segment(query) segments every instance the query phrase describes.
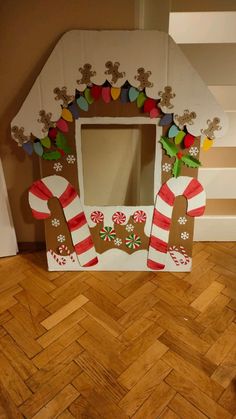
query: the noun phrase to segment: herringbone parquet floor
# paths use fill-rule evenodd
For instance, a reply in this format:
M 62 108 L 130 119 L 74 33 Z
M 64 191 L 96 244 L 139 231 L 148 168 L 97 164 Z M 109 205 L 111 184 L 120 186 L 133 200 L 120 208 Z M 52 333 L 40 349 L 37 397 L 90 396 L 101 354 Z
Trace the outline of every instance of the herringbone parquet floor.
M 190 274 L 151 273 L 47 273 L 44 253 L 25 254 L 0 260 L 0 398 L 2 405 L 0 409 L 0 418 L 33 418 L 42 419 L 53 418 L 122 419 L 131 418 L 138 419 L 213 418 L 224 419 L 236 417 L 236 312 L 236 243 L 197 243 L 194 247 L 194 268 Z

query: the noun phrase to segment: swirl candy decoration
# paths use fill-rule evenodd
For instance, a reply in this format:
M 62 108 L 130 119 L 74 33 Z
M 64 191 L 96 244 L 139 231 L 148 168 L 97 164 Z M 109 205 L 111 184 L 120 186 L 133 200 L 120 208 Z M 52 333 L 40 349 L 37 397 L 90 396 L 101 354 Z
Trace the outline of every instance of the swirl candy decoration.
M 132 234 L 128 236 L 125 240 L 125 242 L 126 246 L 130 249 L 135 250 L 140 247 L 141 243 L 141 240 L 139 236 L 133 233 Z
M 89 228 L 85 215 L 83 211 L 80 199 L 76 191 L 66 179 L 60 176 L 52 175 L 41 179 L 33 183 L 29 191 L 29 202 L 33 215 L 37 219 L 44 219 L 49 218 L 51 214 L 47 204 L 50 198 L 55 197 L 59 199 L 70 231 L 72 240 L 79 262 L 82 267 L 89 267 L 97 264 L 98 260 Z
M 91 220 L 95 223 L 98 224 L 103 222 L 104 220 L 104 214 L 100 211 L 93 211 L 90 216 Z
M 124 213 L 122 212 L 117 211 L 117 212 L 113 214 L 112 219 L 112 220 L 115 224 L 119 224 L 120 225 L 125 223 L 126 221 L 126 217 Z
M 110 242 L 115 239 L 116 235 L 116 233 L 114 229 L 111 228 L 113 227 L 103 227 L 105 228 L 101 229 L 99 234 L 102 240 L 109 242 Z
M 199 181 L 191 177 L 181 176 L 177 178 L 170 178 L 167 182 L 163 184 L 157 195 L 154 211 L 150 239 L 147 266 L 153 270 L 161 270 L 165 268 L 165 263 L 168 245 L 171 221 L 174 203 L 177 196 L 184 196 L 187 200 L 187 215 L 194 217 L 203 215 L 205 209 L 206 197 L 205 191 Z
M 146 221 L 147 217 L 146 213 L 142 210 L 138 210 L 133 214 L 133 218 L 136 223 L 144 223 Z

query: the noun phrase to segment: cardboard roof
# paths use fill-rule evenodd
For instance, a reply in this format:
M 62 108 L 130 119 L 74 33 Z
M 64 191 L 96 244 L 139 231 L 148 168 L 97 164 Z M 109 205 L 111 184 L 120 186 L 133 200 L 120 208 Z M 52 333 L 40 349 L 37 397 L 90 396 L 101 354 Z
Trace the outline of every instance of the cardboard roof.
M 200 136 L 202 131 L 208 127 L 208 120 L 218 117 L 222 128 L 214 133 L 216 138 L 224 136 L 227 129 L 227 118 L 223 111 L 196 71 L 191 65 L 178 46 L 168 34 L 157 31 L 97 31 L 73 30 L 63 35 L 57 44 L 44 66 L 17 115 L 12 122 L 12 126 L 24 127 L 24 132 L 28 137 L 32 133 L 35 137 L 44 138 L 43 125 L 38 121 L 40 109 L 52 113 L 52 120 L 57 121 L 61 115 L 60 101 L 55 100 L 54 88 L 66 86 L 68 94 L 74 95 L 76 89 L 83 91 L 86 86 L 76 83 L 81 77 L 79 70 L 88 62 L 96 73 L 91 79 L 94 84 L 102 85 L 106 80 L 111 81 L 111 76 L 105 74 L 107 61 L 120 62 L 119 71 L 125 72 L 125 76 L 118 79 L 113 87 L 121 87 L 126 80 L 134 87 L 139 87 L 139 81 L 135 78 L 138 69 L 142 67 L 147 71 L 151 72 L 149 79 L 154 85 L 145 89 L 148 97 L 160 99 L 160 92 L 167 86 L 171 86 L 175 96 L 171 101 L 173 108 L 161 108 L 166 113 L 172 113 L 183 116 L 185 109 L 197 113 L 192 125 L 187 125 L 188 132 L 196 136 Z

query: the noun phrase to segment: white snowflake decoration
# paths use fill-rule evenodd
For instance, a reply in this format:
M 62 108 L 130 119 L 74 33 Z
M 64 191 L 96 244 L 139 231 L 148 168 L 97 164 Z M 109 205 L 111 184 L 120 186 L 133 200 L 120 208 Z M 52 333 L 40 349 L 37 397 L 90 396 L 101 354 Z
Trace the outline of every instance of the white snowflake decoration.
M 189 237 L 189 233 L 185 232 L 181 233 L 181 239 L 183 240 L 187 240 Z
M 164 163 L 162 166 L 163 173 L 164 172 L 169 172 L 171 169 L 171 164 L 167 163 Z
M 180 225 L 185 225 L 187 222 L 187 218 L 183 216 L 184 217 L 179 217 L 178 222 Z
M 117 237 L 114 241 L 115 246 L 119 246 L 117 247 L 121 246 L 122 242 L 122 240 L 118 238 Z
M 62 165 L 60 162 L 55 162 L 53 166 L 53 169 L 57 172 L 62 171 L 63 166 Z
M 73 155 L 68 155 L 66 159 L 68 164 L 74 164 L 76 160 L 75 156 Z
M 65 236 L 61 234 L 57 236 L 57 241 L 61 243 L 65 242 Z
M 197 156 L 199 151 L 197 147 L 192 147 L 189 149 L 189 153 L 191 156 L 195 156 L 196 157 Z
M 60 226 L 60 222 L 59 219 L 54 218 L 53 220 L 52 218 L 51 224 L 53 227 L 57 227 Z
M 126 231 L 129 232 L 133 232 L 134 230 L 134 226 L 131 224 L 127 224 L 126 227 Z

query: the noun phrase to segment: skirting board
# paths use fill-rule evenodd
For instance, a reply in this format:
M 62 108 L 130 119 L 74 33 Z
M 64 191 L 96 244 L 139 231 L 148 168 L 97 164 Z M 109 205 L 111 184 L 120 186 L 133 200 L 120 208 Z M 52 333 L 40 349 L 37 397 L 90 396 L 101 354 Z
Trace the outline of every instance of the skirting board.
M 195 220 L 194 237 L 194 241 L 236 241 L 236 216 L 204 216 Z
M 236 190 L 234 180 L 236 177 L 236 168 L 199 168 L 199 175 L 198 179 L 203 186 L 206 192 L 207 199 L 236 199 Z

